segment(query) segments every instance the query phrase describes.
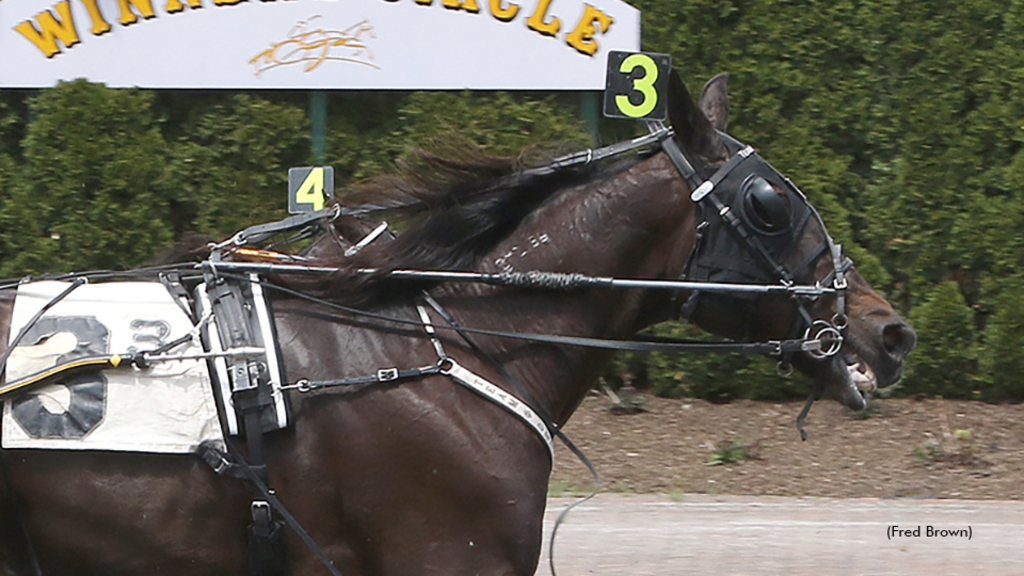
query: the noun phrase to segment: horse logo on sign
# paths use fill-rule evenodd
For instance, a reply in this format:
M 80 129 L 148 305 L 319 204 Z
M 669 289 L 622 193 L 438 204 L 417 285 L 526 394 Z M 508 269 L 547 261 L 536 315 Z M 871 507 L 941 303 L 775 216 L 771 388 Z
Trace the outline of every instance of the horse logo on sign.
M 258 79 L 264 72 L 281 66 L 303 64 L 303 72 L 311 72 L 326 61 L 336 61 L 356 63 L 379 69 L 372 52 L 364 41 L 366 37 L 375 38 L 372 24 L 365 19 L 343 30 L 328 30 L 314 26 L 313 22 L 322 16 L 316 15 L 306 20 L 299 21 L 289 32 L 285 40 L 275 42 L 248 61 L 257 68 L 255 74 Z

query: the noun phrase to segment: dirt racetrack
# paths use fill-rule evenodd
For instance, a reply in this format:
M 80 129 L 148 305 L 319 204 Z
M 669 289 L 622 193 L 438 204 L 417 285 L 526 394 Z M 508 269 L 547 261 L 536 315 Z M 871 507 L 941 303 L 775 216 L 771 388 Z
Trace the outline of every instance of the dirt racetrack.
M 607 491 L 631 493 L 710 494 L 853 498 L 940 498 L 1020 500 L 1024 497 L 1024 405 L 994 405 L 967 401 L 895 399 L 876 400 L 871 415 L 853 415 L 834 402 L 816 402 L 806 423 L 809 440 L 801 443 L 794 422 L 802 403 L 771 403 L 743 401 L 718 406 L 700 400 L 672 400 L 645 396 L 647 412 L 631 415 L 615 415 L 607 410 L 607 397 L 592 395 L 585 400 L 564 430 L 596 464 Z M 556 496 L 583 493 L 592 485 L 587 471 L 564 447 L 558 447 L 550 494 Z M 733 442 L 740 447 L 732 452 L 747 452 L 748 458 L 735 464 L 707 465 L 720 445 Z
M 852 415 L 834 403 L 816 403 L 806 425 L 810 440 L 801 443 L 793 422 L 803 403 L 735 402 L 727 405 L 643 397 L 648 411 L 633 415 L 612 415 L 606 396 L 592 395 L 586 399 L 565 430 L 594 462 L 604 481 L 603 493 L 575 509 L 559 532 L 555 561 L 559 576 L 623 576 L 716 575 L 771 576 L 1024 575 L 1024 405 L 991 405 L 969 401 L 880 399 L 868 415 Z M 545 535 L 565 503 L 591 488 L 590 476 L 565 448 L 557 449 Z M 888 532 L 892 525 L 922 533 L 900 536 Z M 537 575 L 550 576 L 546 550 Z M 948 533 L 928 536 L 928 526 Z M 726 458 L 737 462 L 708 465 Z

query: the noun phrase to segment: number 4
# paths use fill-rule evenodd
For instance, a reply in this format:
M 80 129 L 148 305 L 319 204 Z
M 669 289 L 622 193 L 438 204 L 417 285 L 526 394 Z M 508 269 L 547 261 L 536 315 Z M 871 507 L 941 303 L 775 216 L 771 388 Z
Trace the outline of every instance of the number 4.
M 314 210 L 319 210 L 323 208 L 325 203 L 324 188 L 324 168 L 320 167 L 316 167 L 311 169 L 308 175 L 300 185 L 295 194 L 295 200 L 297 204 L 312 204 Z
M 289 190 L 288 209 L 291 214 L 320 210 L 325 206 L 327 199 L 333 198 L 334 174 L 333 167 L 294 167 L 289 169 L 288 176 Z

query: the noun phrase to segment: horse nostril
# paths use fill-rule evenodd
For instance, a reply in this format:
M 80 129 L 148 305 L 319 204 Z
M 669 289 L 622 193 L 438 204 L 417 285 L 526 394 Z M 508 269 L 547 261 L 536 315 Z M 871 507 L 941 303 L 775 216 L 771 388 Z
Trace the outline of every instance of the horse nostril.
M 884 327 L 882 331 L 882 339 L 885 350 L 892 355 L 900 355 L 905 354 L 911 350 L 916 344 L 916 335 L 911 327 L 903 323 L 893 323 Z

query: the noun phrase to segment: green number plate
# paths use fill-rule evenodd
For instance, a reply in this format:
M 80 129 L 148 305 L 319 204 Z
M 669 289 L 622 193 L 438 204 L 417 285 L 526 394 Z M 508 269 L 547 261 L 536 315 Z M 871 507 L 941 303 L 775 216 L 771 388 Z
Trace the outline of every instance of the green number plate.
M 671 56 L 666 54 L 638 53 L 613 51 L 608 54 L 608 61 L 604 102 L 604 115 L 608 117 L 635 119 L 664 120 L 667 116 L 667 92 L 668 80 L 671 68 Z

